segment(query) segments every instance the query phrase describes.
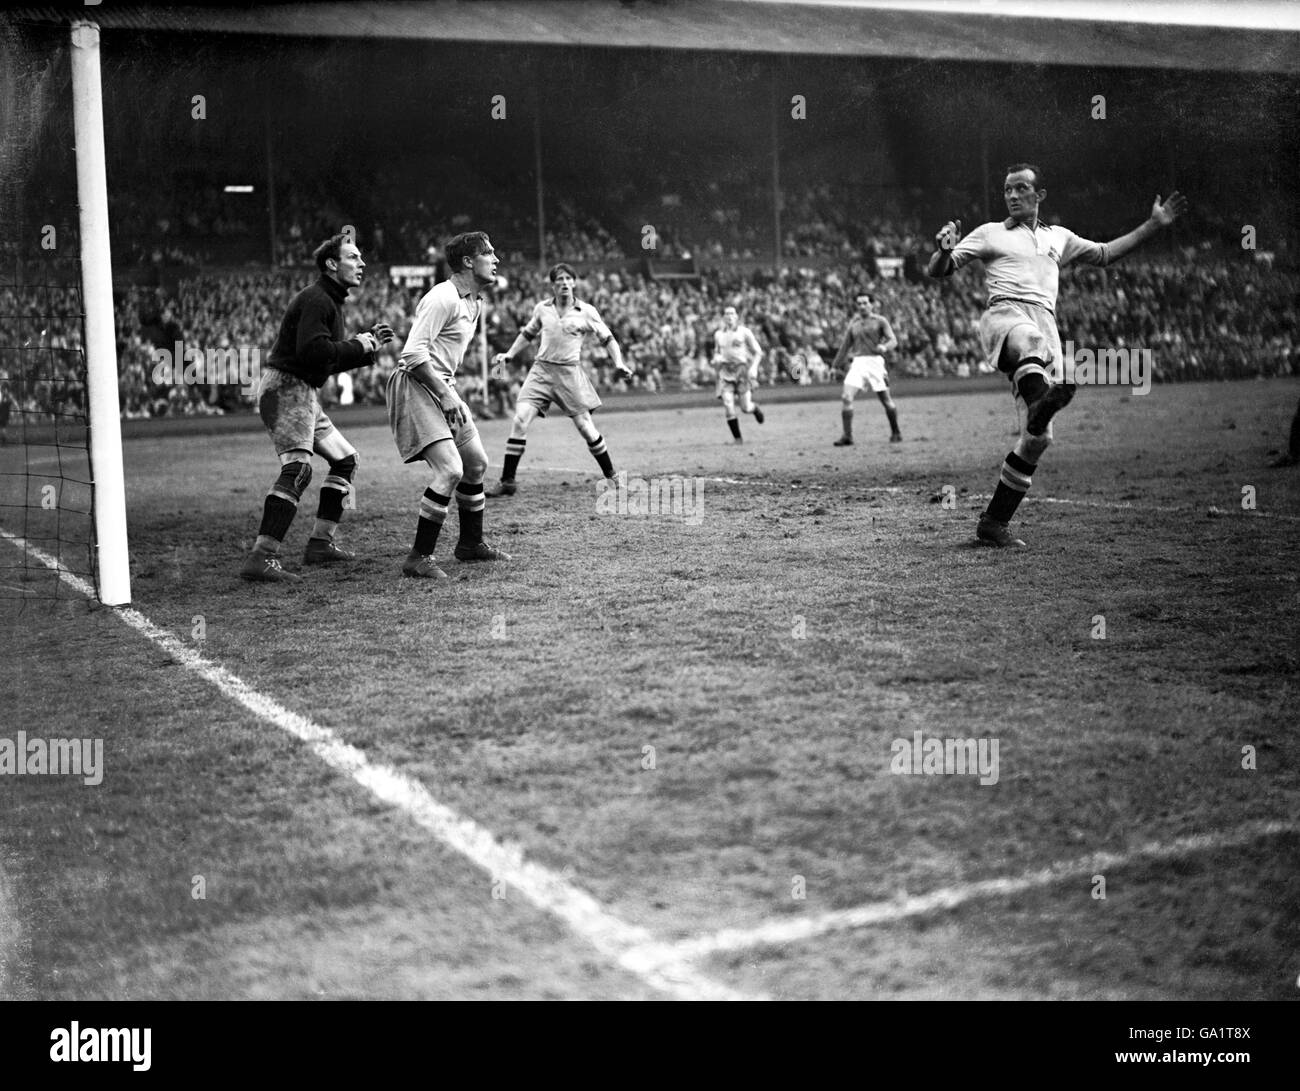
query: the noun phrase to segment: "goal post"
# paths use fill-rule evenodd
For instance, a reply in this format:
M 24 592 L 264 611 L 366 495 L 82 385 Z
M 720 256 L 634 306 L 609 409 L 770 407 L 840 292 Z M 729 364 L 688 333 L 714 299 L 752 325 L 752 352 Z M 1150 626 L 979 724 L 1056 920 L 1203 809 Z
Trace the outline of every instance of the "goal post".
M 71 58 L 76 163 L 87 374 L 90 456 L 94 494 L 93 511 L 96 558 L 96 586 L 101 602 L 112 607 L 131 602 L 121 431 L 108 217 L 98 24 L 78 19 L 71 26 Z

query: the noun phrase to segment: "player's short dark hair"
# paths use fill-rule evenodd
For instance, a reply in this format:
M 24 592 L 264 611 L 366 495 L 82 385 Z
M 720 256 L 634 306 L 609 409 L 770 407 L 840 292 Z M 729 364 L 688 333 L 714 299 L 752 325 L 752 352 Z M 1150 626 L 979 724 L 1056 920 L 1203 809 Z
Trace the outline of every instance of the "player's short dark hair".
M 474 231 L 458 234 L 448 241 L 445 250 L 445 256 L 450 272 L 454 274 L 461 271 L 464 258 L 476 258 L 490 248 L 490 240 L 484 231 Z
M 1034 185 L 1035 191 L 1045 189 L 1045 177 L 1041 168 L 1034 164 L 1022 162 L 1011 164 L 1006 168 L 1005 175 L 1009 175 L 1021 171 L 1032 171 L 1034 175 Z
M 565 262 L 561 262 L 552 266 L 548 272 L 548 280 L 553 284 L 560 273 L 566 273 L 575 280 L 579 279 L 572 266 Z
M 341 260 L 341 249 L 344 244 L 353 241 L 349 235 L 341 233 L 332 236 L 317 247 L 313 253 L 313 257 L 320 273 L 326 273 L 326 260 Z

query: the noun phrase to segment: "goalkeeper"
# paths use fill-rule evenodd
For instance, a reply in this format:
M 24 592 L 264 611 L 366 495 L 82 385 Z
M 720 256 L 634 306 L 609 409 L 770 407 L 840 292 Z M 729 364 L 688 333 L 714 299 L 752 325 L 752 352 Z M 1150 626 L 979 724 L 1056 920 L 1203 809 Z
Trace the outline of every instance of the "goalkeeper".
M 289 304 L 259 383 L 258 408 L 280 461 L 281 472 L 266 498 L 258 537 L 239 574 L 246 580 L 262 582 L 297 582 L 301 577 L 283 571 L 279 558 L 284 540 L 312 474 L 311 460 L 314 452 L 327 460 L 330 470 L 321 487 L 316 520 L 303 557 L 304 565 L 353 560 L 354 554 L 338 546 L 334 539 L 357 467 L 357 450 L 344 438 L 321 407 L 318 392 L 332 375 L 373 364 L 380 346 L 393 339 L 393 331 L 384 321 L 346 341 L 343 336 L 343 304 L 352 288 L 360 286 L 365 264 L 350 236 L 338 233 L 320 245 L 313 254 L 321 275 L 316 282 L 299 292 Z

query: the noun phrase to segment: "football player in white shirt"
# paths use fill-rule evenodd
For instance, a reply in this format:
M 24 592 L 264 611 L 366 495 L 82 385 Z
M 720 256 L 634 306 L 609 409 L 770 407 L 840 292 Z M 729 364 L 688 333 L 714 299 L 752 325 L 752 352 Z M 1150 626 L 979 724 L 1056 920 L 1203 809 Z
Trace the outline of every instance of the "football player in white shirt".
M 752 400 L 752 387 L 756 379 L 763 352 L 751 330 L 741 324 L 736 306 L 729 306 L 723 311 L 724 327 L 715 331 L 712 363 L 718 374 L 716 398 L 722 401 L 726 419 L 735 443 L 743 443 L 737 415 L 737 402 L 741 412 L 752 413 L 759 424 L 764 422 L 763 410 Z
M 618 343 L 594 306 L 575 298 L 576 275 L 570 265 L 558 262 L 547 275 L 553 286 L 553 298 L 537 304 L 528 323 L 521 329 L 510 349 L 494 358 L 495 366 L 508 366 L 529 342 L 538 342 L 536 356 L 518 396 L 500 482 L 486 489 L 486 496 L 494 498 L 513 495 L 517 492 L 516 471 L 525 449 L 527 429 L 536 417 L 544 416 L 553 403 L 571 418 L 607 481 L 615 480 L 615 471 L 604 440 L 592 420 L 591 412 L 603 404 L 580 364 L 584 338 L 591 333 L 605 347 L 619 372 L 630 378 L 633 372 L 625 365 Z
M 489 461 L 470 411 L 456 390 L 455 376 L 477 327 L 481 306 L 479 291 L 496 280 L 498 258 L 486 233 L 478 231 L 456 235 L 445 247 L 450 278 L 434 286 L 420 301 L 398 365 L 390 376 L 385 390 L 390 424 L 403 462 L 426 462 L 433 476 L 421 499 L 414 545 L 401 567 L 404 576 L 445 580 L 447 574 L 434 562 L 433 553 L 454 491 L 459 514 L 459 537 L 453 552 L 458 561 L 510 561 L 509 554 L 485 543 L 482 536 L 484 503 L 483 480 Z
M 1004 461 L 995 494 L 978 522 L 977 539 L 987 545 L 1023 547 L 1025 543 L 1010 532 L 1008 524 L 1031 484 L 1033 471 L 1052 438 L 1051 419 L 1073 396 L 1076 388 L 1067 382 L 1051 383 L 1048 369 L 1061 363 L 1061 349 L 1055 314 L 1060 268 L 1075 260 L 1102 267 L 1117 260 L 1169 225 L 1187 208 L 1187 200 L 1175 190 L 1164 202 L 1157 194 L 1149 218 L 1132 231 L 1105 244 L 1082 239 L 1066 228 L 1040 223 L 1039 210 L 1047 195 L 1042 170 L 1033 164 L 1019 163 L 1008 166 L 1003 191 L 1009 216 L 1003 221 L 983 224 L 962 239 L 960 221 L 949 221 L 936 235 L 937 248 L 928 262 L 927 275 L 945 278 L 975 259 L 984 261 L 989 302 L 979 324 L 980 343 L 990 366 L 1002 371 L 1012 382 L 1015 397 L 1027 407 L 1026 421 L 1017 444 Z

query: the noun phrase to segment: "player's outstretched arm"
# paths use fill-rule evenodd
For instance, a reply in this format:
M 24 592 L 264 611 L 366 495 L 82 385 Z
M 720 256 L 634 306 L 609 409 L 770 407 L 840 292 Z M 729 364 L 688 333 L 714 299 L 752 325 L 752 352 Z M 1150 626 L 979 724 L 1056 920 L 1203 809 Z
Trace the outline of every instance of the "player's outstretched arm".
M 1146 221 L 1133 230 L 1107 244 L 1108 262 L 1115 262 L 1164 228 L 1170 226 L 1176 218 L 1185 212 L 1188 206 L 1187 198 L 1175 190 L 1164 201 L 1157 195 L 1150 215 Z
M 945 224 L 935 236 L 936 248 L 929 260 L 926 270 L 927 275 L 933 277 L 946 277 L 951 275 L 955 270 L 951 252 L 961 240 L 961 220 L 954 220 Z

